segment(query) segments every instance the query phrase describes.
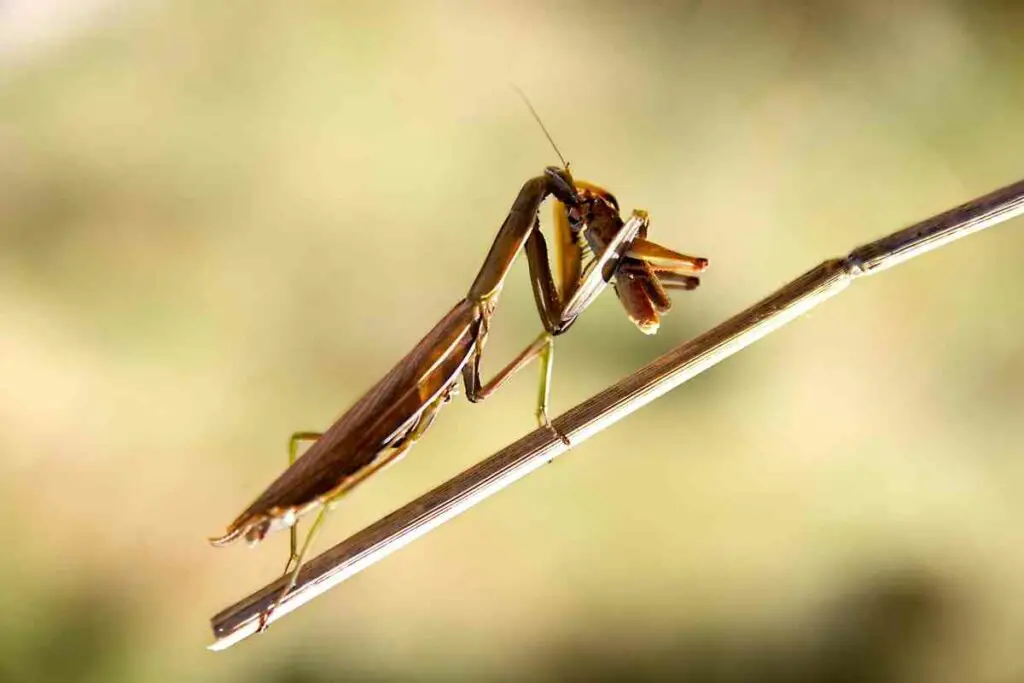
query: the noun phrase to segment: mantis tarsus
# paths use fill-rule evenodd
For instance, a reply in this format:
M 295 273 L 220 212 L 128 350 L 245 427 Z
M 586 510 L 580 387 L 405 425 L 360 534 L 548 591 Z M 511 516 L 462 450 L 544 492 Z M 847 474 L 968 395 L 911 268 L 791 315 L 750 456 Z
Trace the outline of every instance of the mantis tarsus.
M 646 334 L 656 332 L 660 315 L 671 307 L 667 289 L 692 289 L 700 283 L 695 275 L 706 268 L 707 260 L 677 253 L 647 240 L 647 213 L 636 211 L 623 223 L 615 196 L 595 185 L 574 180 L 567 168 L 552 167 L 523 185 L 466 297 L 457 303 L 396 366 L 323 433 L 298 432 L 289 441 L 290 466 L 211 543 L 220 547 L 242 537 L 254 545 L 272 531 L 289 528 L 292 548 L 284 574 L 292 573 L 281 597 L 291 590 L 312 541 L 331 505 L 363 480 L 399 458 L 427 431 L 441 406 L 451 398 L 461 374 L 468 400 L 482 401 L 533 358 L 541 359 L 541 380 L 536 414 L 541 425 L 553 429 L 547 417 L 554 337 L 565 332 L 611 280 L 628 317 Z M 523 249 L 527 255 L 532 289 L 545 331 L 488 382 L 481 382 L 480 364 L 490 322 L 512 263 Z M 545 239 L 539 229 L 538 208 L 547 197 L 554 196 L 557 285 L 550 266 Z M 319 512 L 299 550 L 295 526 L 299 517 L 318 508 Z M 300 440 L 315 440 L 306 452 L 296 458 Z M 264 628 L 273 606 L 260 618 Z

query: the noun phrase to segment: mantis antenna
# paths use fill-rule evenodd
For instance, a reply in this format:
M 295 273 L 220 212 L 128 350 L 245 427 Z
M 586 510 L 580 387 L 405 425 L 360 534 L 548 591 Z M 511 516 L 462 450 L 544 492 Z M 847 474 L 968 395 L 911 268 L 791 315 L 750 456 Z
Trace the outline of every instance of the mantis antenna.
M 512 86 L 520 96 L 541 128 L 555 152 L 562 163 L 564 168 L 568 171 L 569 165 L 565 160 L 547 129 L 530 101 L 521 88 L 514 84 Z

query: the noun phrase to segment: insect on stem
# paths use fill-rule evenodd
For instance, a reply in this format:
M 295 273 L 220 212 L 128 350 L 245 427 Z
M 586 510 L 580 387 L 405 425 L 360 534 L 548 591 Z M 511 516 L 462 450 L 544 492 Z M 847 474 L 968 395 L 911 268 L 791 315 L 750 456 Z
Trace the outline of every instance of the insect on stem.
M 555 431 L 567 436 L 574 446 L 799 316 L 846 288 L 853 281 L 983 229 L 1024 214 L 1024 180 L 1008 186 L 851 251 L 845 258 L 829 259 L 757 303 L 696 338 L 685 343 L 552 421 Z M 569 449 L 550 429 L 538 429 L 357 533 L 308 562 L 298 574 L 293 588 L 284 596 L 268 621 L 274 621 L 484 500 Z M 266 610 L 276 601 L 288 577 L 284 577 L 213 616 L 212 625 L 216 641 L 210 649 L 222 650 L 255 633 Z
M 332 505 L 368 478 L 403 457 L 432 425 L 441 407 L 450 401 L 461 377 L 468 401 L 481 402 L 532 359 L 541 359 L 541 383 L 535 415 L 538 423 L 568 441 L 551 426 L 547 413 L 555 338 L 568 330 L 583 311 L 614 281 L 621 266 L 630 265 L 630 282 L 636 281 L 636 265 L 658 261 L 660 267 L 693 270 L 695 259 L 647 242 L 647 214 L 638 210 L 624 223 L 613 195 L 597 186 L 575 180 L 532 106 L 520 92 L 566 168 L 547 167 L 542 174 L 524 182 L 465 296 L 380 380 L 311 444 L 301 457 L 295 458 L 295 436 L 290 444 L 289 466 L 230 523 L 222 534 L 209 540 L 215 546 L 224 546 L 243 538 L 254 546 L 272 532 L 287 529 L 290 535 L 290 554 L 277 599 L 264 607 L 259 622 L 260 631 L 269 624 L 298 580 L 316 529 Z M 544 331 L 540 338 L 486 382 L 482 379 L 481 360 L 501 292 L 516 257 L 526 253 L 535 303 Z M 549 197 L 554 201 L 558 284 L 556 284 L 537 210 Z M 656 329 L 657 317 L 645 316 L 642 296 L 630 298 L 625 312 L 644 331 Z M 316 512 L 316 520 L 300 548 L 295 526 L 303 516 Z M 582 268 L 591 240 L 595 245 L 587 270 Z M 653 267 L 644 272 L 650 285 L 659 277 Z

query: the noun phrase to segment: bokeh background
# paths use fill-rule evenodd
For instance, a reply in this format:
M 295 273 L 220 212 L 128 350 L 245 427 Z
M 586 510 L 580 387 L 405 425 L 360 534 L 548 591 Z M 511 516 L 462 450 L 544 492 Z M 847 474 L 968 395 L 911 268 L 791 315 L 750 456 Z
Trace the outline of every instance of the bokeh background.
M 1020 178 L 1024 145 L 1024 12 L 1017 2 L 324 2 L 8 0 L 0 4 L 0 459 L 0 681 L 347 681 L 1024 681 L 1024 353 L 1024 222 L 1006 224 L 868 280 L 275 625 L 268 634 L 216 655 L 208 652 L 210 615 L 277 576 L 287 539 L 217 551 L 206 544 L 281 470 L 290 432 L 324 427 L 393 364 L 465 292 L 521 182 L 557 159 L 509 83 L 527 91 L 578 176 L 611 187 L 625 206 L 649 209 L 654 239 L 713 262 L 700 291 L 681 295 L 654 339 L 632 328 L 609 293 L 559 342 L 553 406 L 557 414 L 831 256 Z M 407 460 L 352 494 L 327 523 L 321 550 L 532 429 L 536 370 L 530 369 L 484 405 L 453 402 Z M 494 369 L 539 330 L 522 263 L 518 263 L 497 314 L 486 366 Z

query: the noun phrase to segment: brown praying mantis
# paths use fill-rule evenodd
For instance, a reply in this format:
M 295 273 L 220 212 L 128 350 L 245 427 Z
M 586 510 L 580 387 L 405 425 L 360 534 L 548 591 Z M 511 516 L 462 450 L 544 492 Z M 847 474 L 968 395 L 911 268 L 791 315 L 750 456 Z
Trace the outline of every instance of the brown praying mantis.
M 540 358 L 541 376 L 536 415 L 541 426 L 554 430 L 547 416 L 555 337 L 565 332 L 611 281 L 628 316 L 646 334 L 656 333 L 660 318 L 671 306 L 668 290 L 697 288 L 697 275 L 707 267 L 707 259 L 683 255 L 647 240 L 648 217 L 644 211 L 634 211 L 628 221 L 621 220 L 617 198 L 601 187 L 573 179 L 563 159 L 563 167 L 549 167 L 523 185 L 466 297 L 457 303 L 411 351 L 324 433 L 296 432 L 289 441 L 289 467 L 211 543 L 220 547 L 243 537 L 253 546 L 274 530 L 290 529 L 290 555 L 283 574 L 291 576 L 276 603 L 261 615 L 260 630 L 264 629 L 271 613 L 293 586 L 312 542 L 333 504 L 371 475 L 398 460 L 428 430 L 441 406 L 452 398 L 461 374 L 467 398 L 473 403 L 486 398 L 533 358 Z M 480 364 L 489 329 L 505 280 L 516 257 L 525 249 L 534 299 L 545 330 L 487 383 L 482 383 Z M 546 242 L 540 230 L 539 207 L 549 196 L 554 198 L 554 226 L 558 282 L 553 278 Z M 320 510 L 299 549 L 296 526 L 300 517 Z M 314 441 L 301 457 L 297 457 L 300 442 Z

